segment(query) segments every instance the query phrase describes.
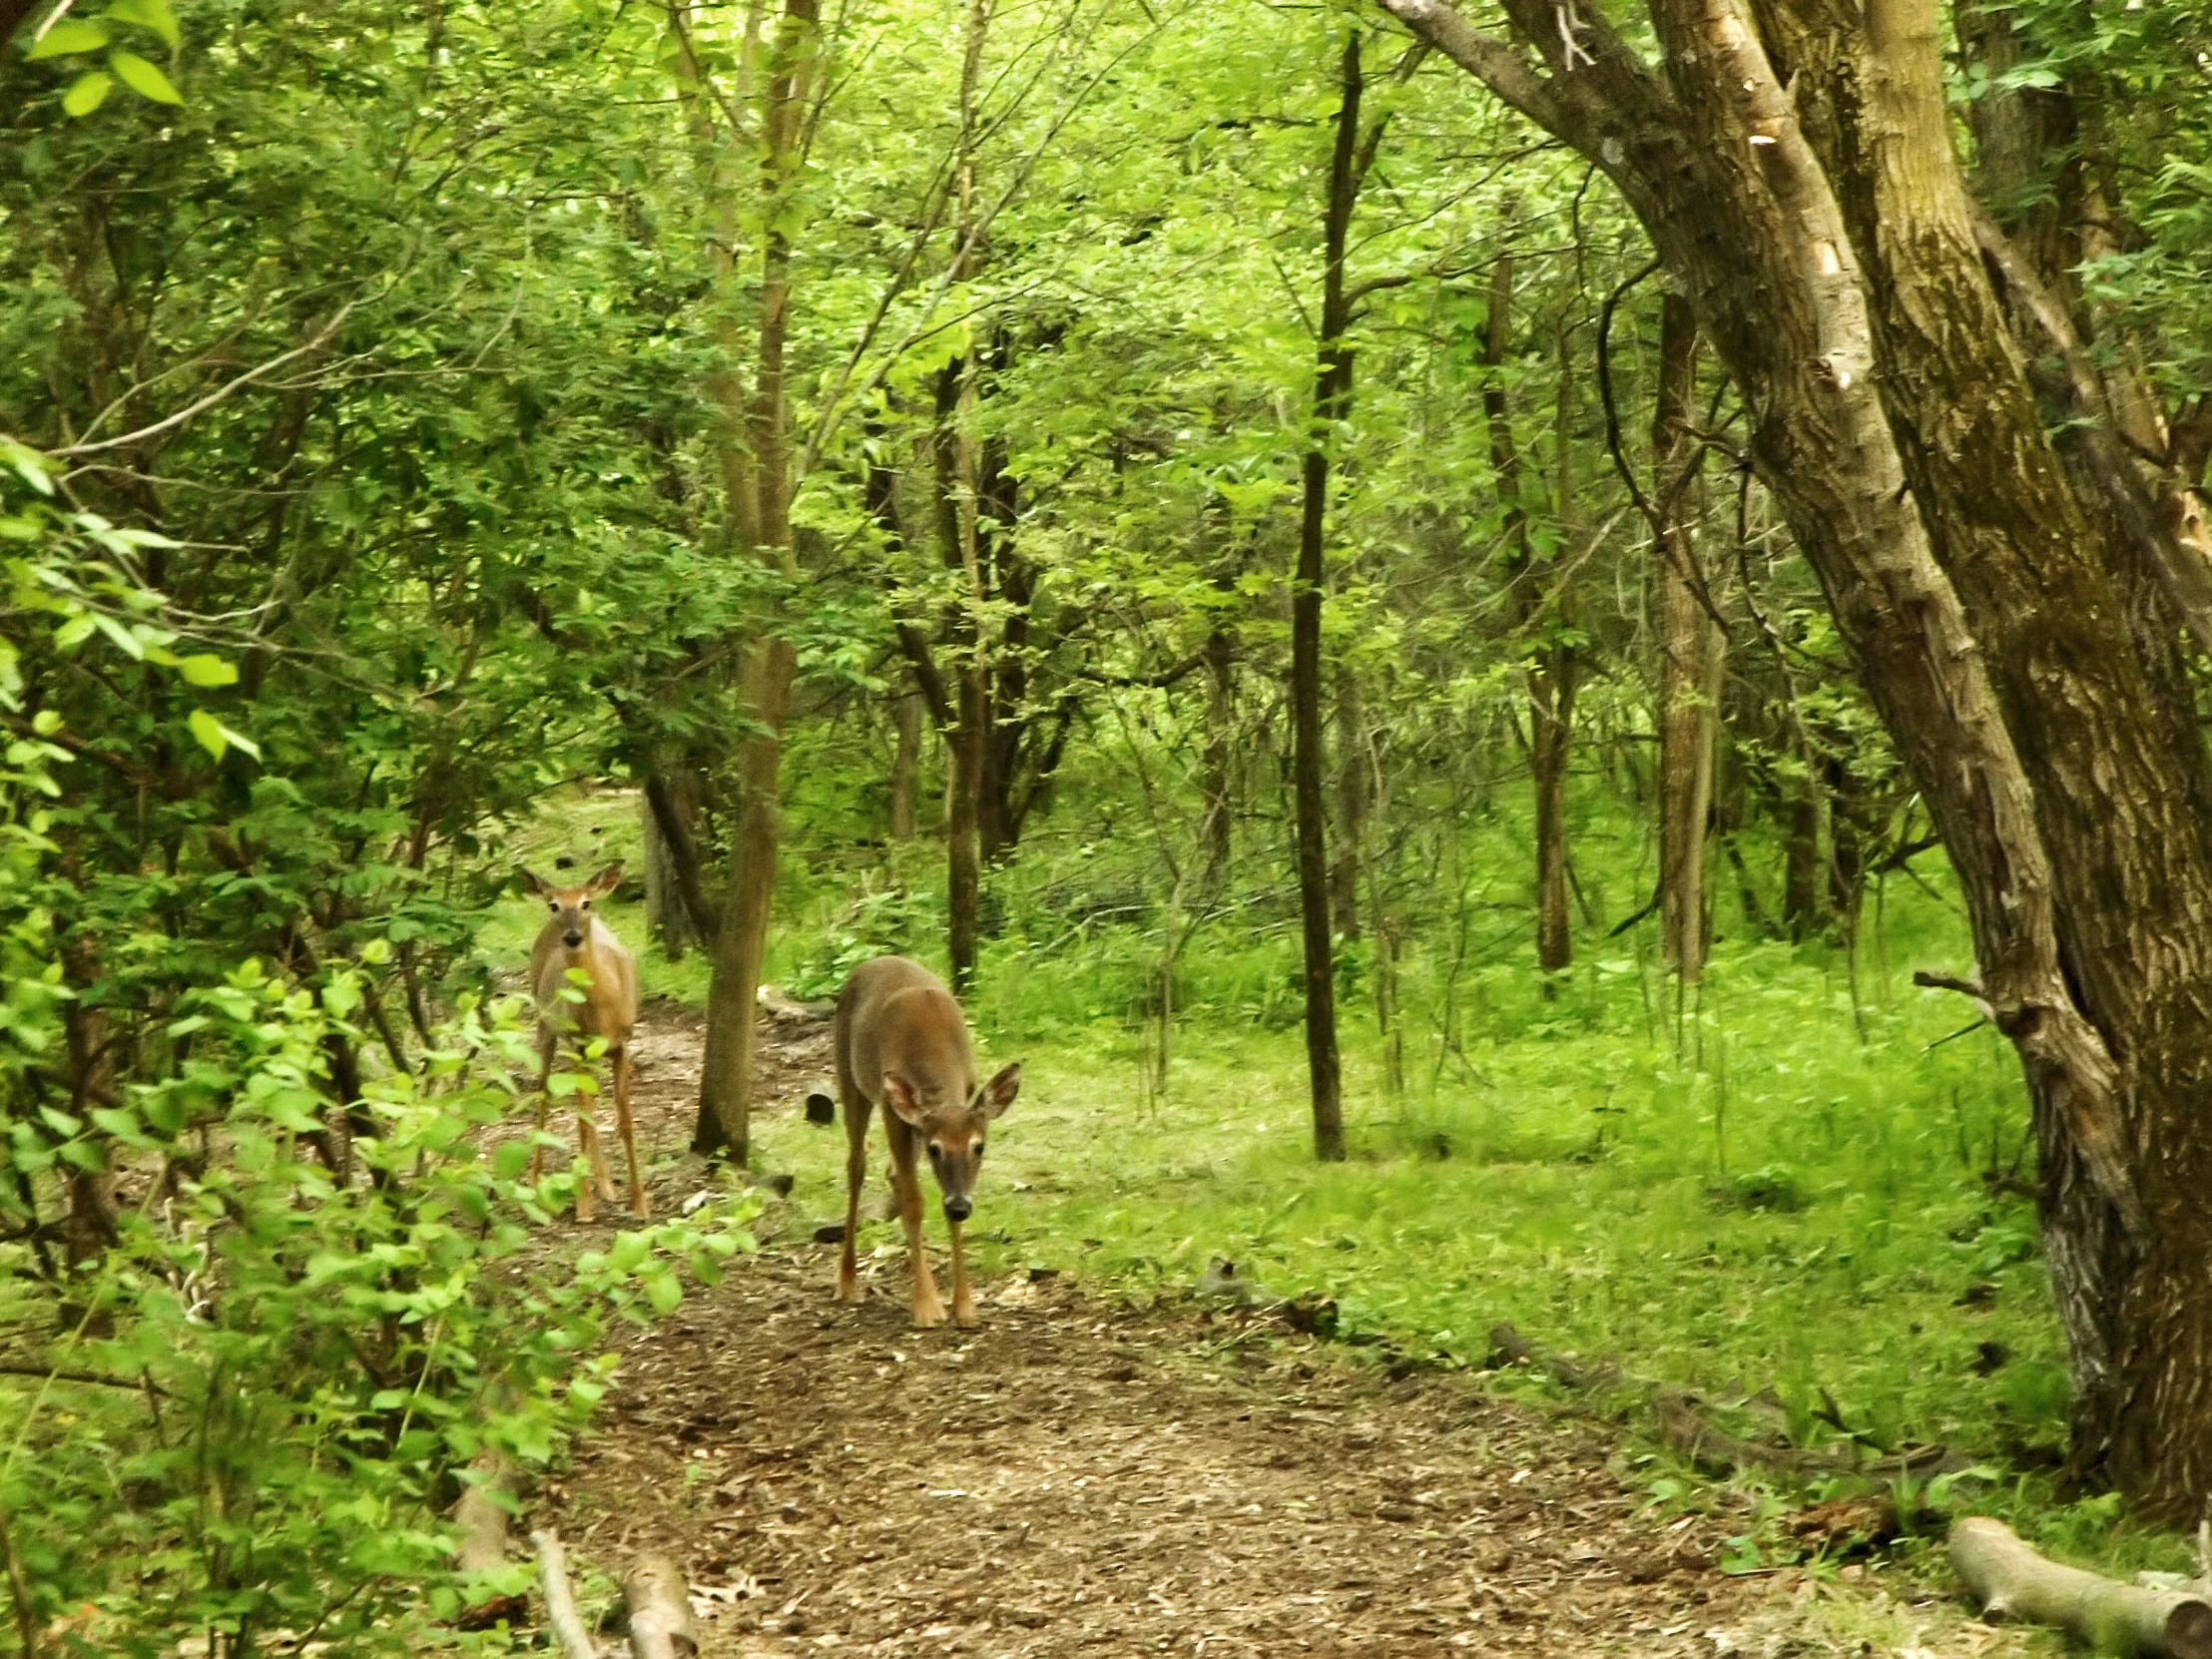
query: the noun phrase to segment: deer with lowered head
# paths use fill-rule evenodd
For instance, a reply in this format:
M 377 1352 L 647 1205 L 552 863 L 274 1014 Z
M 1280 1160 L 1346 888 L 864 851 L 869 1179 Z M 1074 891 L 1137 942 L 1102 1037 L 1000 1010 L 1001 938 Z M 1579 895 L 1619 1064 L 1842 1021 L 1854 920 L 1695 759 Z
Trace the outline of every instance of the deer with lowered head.
M 1008 1109 L 1019 1088 L 1021 1068 L 1015 1063 L 979 1083 L 971 1040 L 958 1003 L 937 976 L 909 958 L 884 955 L 853 970 L 837 1000 L 833 1032 L 837 1084 L 847 1134 L 847 1206 L 836 1296 L 839 1301 L 858 1301 L 855 1242 L 870 1110 L 880 1105 L 892 1164 L 892 1181 L 912 1265 L 912 1321 L 919 1328 L 937 1327 L 946 1317 L 923 1246 L 921 1193 L 916 1172 L 916 1143 L 925 1151 L 941 1195 L 950 1239 L 953 1282 L 952 1318 L 962 1328 L 977 1323 L 963 1254 L 962 1227 L 972 1212 L 972 1196 L 990 1124 Z
M 561 1036 L 572 1033 L 581 1045 L 593 1038 L 604 1038 L 613 1076 L 617 1125 L 627 1155 L 631 1212 L 642 1219 L 651 1213 L 641 1174 L 630 1104 L 630 1041 L 638 1014 L 639 982 L 635 960 L 594 909 L 594 901 L 610 894 L 621 880 L 623 865 L 616 861 L 580 886 L 554 886 L 527 869 L 519 871 L 525 890 L 545 901 L 549 913 L 533 944 L 529 985 L 539 1013 L 540 1070 L 536 1124 L 542 1133 L 550 1104 L 548 1085 Z M 595 1096 L 579 1091 L 576 1106 L 580 1151 L 590 1170 L 579 1174 L 574 1212 L 579 1223 L 593 1220 L 594 1194 L 612 1204 L 617 1198 L 597 1129 Z M 532 1181 L 542 1170 L 543 1146 L 532 1157 Z M 583 985 L 572 985 L 569 974 L 581 969 Z M 564 993 L 581 990 L 581 1001 Z

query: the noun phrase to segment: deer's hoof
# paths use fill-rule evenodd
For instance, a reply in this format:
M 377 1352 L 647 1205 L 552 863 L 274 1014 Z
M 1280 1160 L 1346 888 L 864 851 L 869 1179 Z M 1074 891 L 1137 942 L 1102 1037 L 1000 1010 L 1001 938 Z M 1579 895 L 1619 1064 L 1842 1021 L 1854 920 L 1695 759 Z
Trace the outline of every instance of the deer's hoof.
M 943 1323 L 945 1314 L 941 1305 L 917 1306 L 913 1310 L 913 1323 L 917 1329 L 933 1329 Z
M 962 1329 L 974 1329 L 981 1323 L 975 1310 L 971 1305 L 966 1307 L 954 1307 L 953 1320 L 956 1326 Z

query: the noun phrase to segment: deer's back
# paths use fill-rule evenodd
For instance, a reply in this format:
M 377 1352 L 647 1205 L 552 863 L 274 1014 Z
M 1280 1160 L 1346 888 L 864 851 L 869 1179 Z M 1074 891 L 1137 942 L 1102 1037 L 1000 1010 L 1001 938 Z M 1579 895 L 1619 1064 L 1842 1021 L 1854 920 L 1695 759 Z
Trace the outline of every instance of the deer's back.
M 832 1041 L 841 1081 L 857 1086 L 870 1099 L 876 1098 L 883 1074 L 894 1070 L 918 1086 L 936 1082 L 963 1100 L 973 1087 L 974 1057 L 965 1022 L 955 998 L 939 978 L 919 963 L 903 957 L 885 955 L 854 968 L 839 995 Z

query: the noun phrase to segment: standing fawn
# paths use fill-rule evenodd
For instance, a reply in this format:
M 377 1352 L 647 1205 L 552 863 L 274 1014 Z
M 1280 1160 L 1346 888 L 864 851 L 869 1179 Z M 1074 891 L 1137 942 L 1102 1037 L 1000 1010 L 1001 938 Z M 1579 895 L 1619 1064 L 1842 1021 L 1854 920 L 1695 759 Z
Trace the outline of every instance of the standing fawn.
M 544 899 L 550 912 L 533 945 L 529 984 L 539 1013 L 540 1078 L 536 1126 L 542 1133 L 550 1105 L 549 1080 L 561 1035 L 572 1031 L 581 1044 L 602 1037 L 611 1060 L 618 1129 L 627 1155 L 632 1213 L 642 1219 L 651 1213 L 642 1179 L 630 1106 L 630 1041 L 638 1012 L 639 982 L 634 958 L 593 910 L 593 902 L 614 890 L 624 870 L 619 861 L 600 871 L 586 886 L 554 887 L 527 869 L 520 872 L 526 890 Z M 577 1110 L 580 1150 L 591 1166 L 577 1181 L 575 1215 L 579 1223 L 593 1220 L 593 1193 L 613 1204 L 617 1197 L 599 1139 L 594 1095 L 578 1092 Z M 586 975 L 580 1003 L 562 994 L 572 989 L 568 974 L 578 968 Z M 542 1145 L 531 1160 L 533 1182 L 542 1170 Z
M 954 1322 L 964 1328 L 977 1323 L 963 1255 L 962 1225 L 969 1217 L 988 1124 L 1003 1114 L 1018 1093 L 1021 1067 L 1013 1063 L 979 1086 L 973 1049 L 959 1006 L 945 985 L 919 963 L 886 955 L 855 968 L 838 997 L 833 1037 L 837 1083 L 847 1133 L 847 1206 L 836 1296 L 841 1301 L 858 1301 L 855 1245 L 870 1107 L 882 1106 L 894 1187 L 912 1266 L 912 1320 L 921 1329 L 940 1325 L 945 1315 L 923 1247 L 921 1195 L 915 1171 L 914 1143 L 918 1137 L 926 1149 L 942 1198 L 951 1244 Z

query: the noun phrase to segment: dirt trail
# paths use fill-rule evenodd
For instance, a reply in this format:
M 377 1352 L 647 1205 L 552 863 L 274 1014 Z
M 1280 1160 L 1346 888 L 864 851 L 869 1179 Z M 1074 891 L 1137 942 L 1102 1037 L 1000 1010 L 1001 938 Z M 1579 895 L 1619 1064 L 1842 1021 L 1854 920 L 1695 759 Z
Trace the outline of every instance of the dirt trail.
M 1379 1658 L 1451 1653 L 1698 1655 L 1887 1651 L 1811 1637 L 1775 1581 L 1731 1579 L 1713 1569 L 1723 1527 L 1646 1515 L 1611 1472 L 1612 1431 L 1495 1398 L 1457 1377 L 1400 1379 L 1293 1334 L 1195 1310 L 1144 1315 L 1057 1280 L 990 1285 L 981 1330 L 916 1333 L 905 1319 L 902 1254 L 868 1262 L 871 1296 L 857 1308 L 832 1304 L 833 1246 L 774 1242 L 715 1294 L 693 1298 L 672 1322 L 627 1336 L 621 1390 L 570 1472 L 540 1495 L 581 1557 L 611 1567 L 648 1545 L 671 1552 L 689 1571 L 710 1657 L 841 1650 L 887 1655 L 1337 1654 Z M 641 1141 L 673 1155 L 689 1133 L 697 1032 L 663 1017 L 641 1042 Z M 826 1026 L 778 1026 L 765 1060 L 767 1110 L 793 1112 L 826 1058 Z M 662 1205 L 679 1202 L 694 1171 L 668 1161 L 655 1185 Z M 810 1218 L 791 1216 L 789 1237 L 808 1238 Z

